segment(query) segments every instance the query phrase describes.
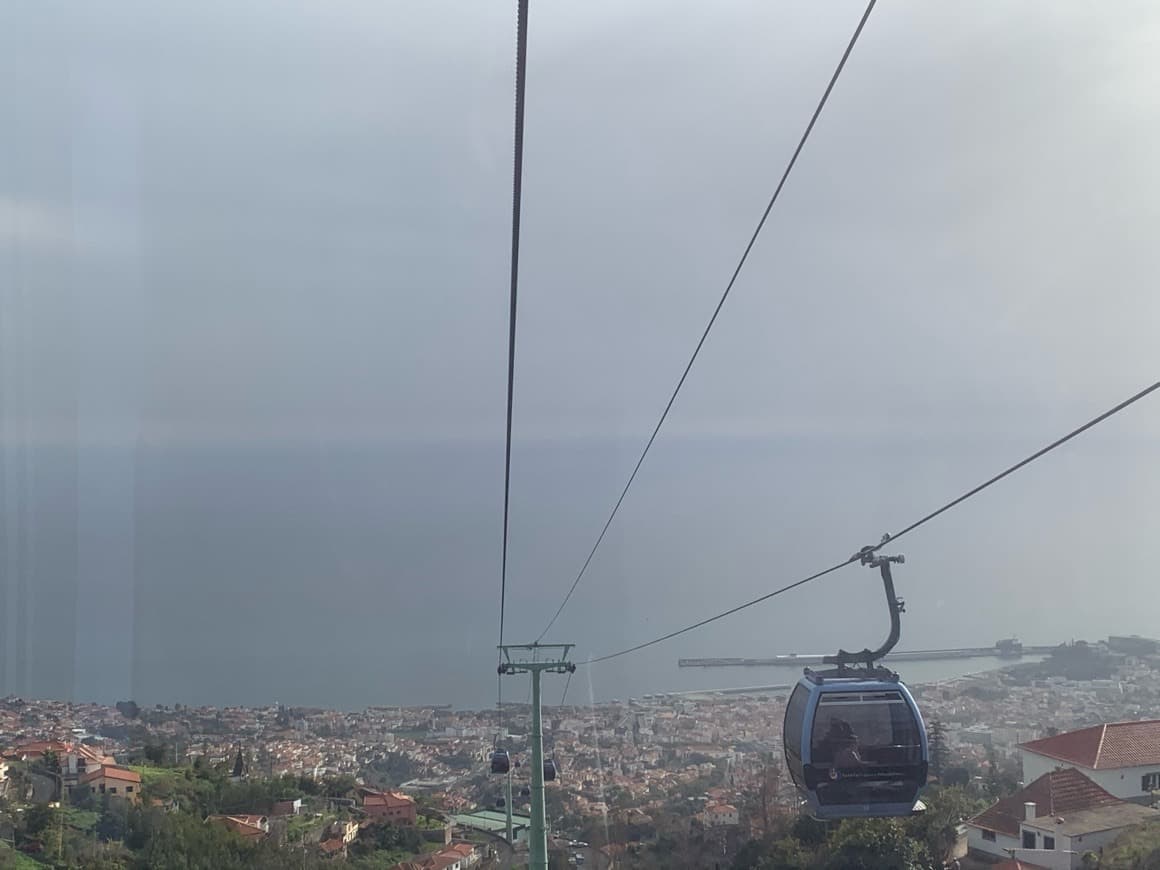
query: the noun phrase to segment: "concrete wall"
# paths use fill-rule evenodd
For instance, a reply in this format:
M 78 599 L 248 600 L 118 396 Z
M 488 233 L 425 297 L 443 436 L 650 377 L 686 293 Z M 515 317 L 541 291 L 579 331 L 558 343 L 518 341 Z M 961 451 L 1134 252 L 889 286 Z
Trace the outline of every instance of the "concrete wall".
M 440 828 L 419 828 L 419 831 L 424 841 L 429 842 L 440 843 L 444 845 L 450 845 L 452 838 L 452 824 L 448 822 Z
M 1082 868 L 1082 855 L 1087 852 L 1099 853 L 1100 849 L 1114 841 L 1128 826 L 1072 837 L 1064 836 L 1042 828 L 1025 825 L 1024 829 L 1038 833 L 1037 850 L 1018 850 L 1032 852 L 1037 855 L 1048 855 L 1050 851 L 1042 849 L 1044 833 L 1055 837 L 1055 851 L 1070 855 L 1068 866 L 1072 868 Z M 1028 862 L 1041 864 L 1054 870 L 1054 866 L 1032 857 L 1027 857 Z M 1049 820 L 1039 819 L 1040 823 Z
M 1009 857 L 1009 850 L 1020 846 L 1022 841 L 1017 837 L 1012 838 L 1001 833 L 996 833 L 996 839 L 993 843 L 982 839 L 982 830 L 972 825 L 967 825 L 967 846 L 969 851 L 990 855 L 1005 859 Z
M 1108 831 L 1097 832 L 1078 837 L 1071 838 L 1068 848 L 1073 849 L 1081 858 L 1083 853 L 1090 851 L 1098 853 L 1100 849 L 1114 841 L 1118 836 L 1124 832 L 1125 828 L 1119 828 Z
M 1006 856 L 1052 870 L 1074 870 L 1082 867 L 1081 856 L 1058 850 L 1027 849 L 1017 848 L 1013 853 Z

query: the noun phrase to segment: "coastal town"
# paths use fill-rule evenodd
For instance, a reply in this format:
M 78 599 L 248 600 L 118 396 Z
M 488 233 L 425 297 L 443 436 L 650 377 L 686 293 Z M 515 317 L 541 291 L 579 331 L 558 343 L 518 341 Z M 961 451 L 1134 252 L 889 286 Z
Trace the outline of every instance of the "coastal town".
M 381 835 L 382 826 L 422 829 L 425 836 L 412 857 L 392 850 L 396 867 L 518 866 L 527 826 L 528 765 L 514 767 L 511 779 L 489 775 L 486 760 L 496 745 L 507 747 L 515 759 L 526 759 L 529 709 L 516 703 L 497 710 L 376 706 L 358 712 L 284 707 L 143 707 L 130 700 L 111 706 L 9 697 L 0 703 L 1 776 L 8 821 L 0 835 L 15 843 L 13 810 L 39 802 L 72 805 L 81 794 L 172 809 L 178 794 L 166 782 L 189 770 L 219 770 L 233 782 L 262 781 L 328 784 L 314 795 L 254 797 L 253 805 L 207 814 L 201 822 L 223 826 L 243 838 L 276 840 L 331 861 L 356 858 L 360 837 Z M 749 840 L 767 835 L 773 819 L 798 815 L 798 797 L 781 767 L 785 693 L 661 695 L 545 709 L 545 753 L 560 773 L 545 794 L 553 854 L 568 864 L 626 866 L 665 836 L 706 836 L 728 856 Z M 961 785 L 1006 776 L 1010 794 L 1034 786 L 1039 775 L 1056 775 L 1062 752 L 1033 749 L 1060 736 L 1134 722 L 1132 767 L 1143 770 L 1128 790 L 1111 788 L 1093 764 L 1089 779 L 1106 823 L 1109 801 L 1126 801 L 1116 831 L 1151 819 L 1151 795 L 1160 785 L 1160 643 L 1141 638 L 1110 638 L 1104 642 L 1063 645 L 1049 657 L 967 677 L 911 687 L 932 733 L 932 777 Z M 1045 848 L 993 807 L 958 828 L 955 860 L 968 861 Z M 22 841 L 34 853 L 52 850 L 52 833 Z

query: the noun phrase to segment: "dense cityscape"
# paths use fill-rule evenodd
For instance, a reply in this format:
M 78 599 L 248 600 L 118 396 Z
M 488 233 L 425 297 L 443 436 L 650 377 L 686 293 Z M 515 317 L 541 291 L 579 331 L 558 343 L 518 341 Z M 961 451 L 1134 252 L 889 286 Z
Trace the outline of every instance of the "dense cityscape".
M 497 744 L 526 760 L 529 708 L 513 703 L 502 710 L 460 711 L 442 707 L 372 707 L 357 712 L 285 707 L 141 707 L 129 699 L 112 706 L 8 697 L 0 705 L 0 733 L 4 747 L 2 839 L 10 845 L 0 866 L 165 867 L 164 849 L 197 850 L 187 832 L 169 830 L 177 821 L 192 822 L 235 846 L 204 844 L 210 857 L 181 866 L 307 866 L 346 861 L 351 867 L 412 868 L 510 867 L 526 860 L 528 766 L 514 767 L 512 779 L 489 775 L 486 759 Z M 781 765 L 785 693 L 653 695 L 592 705 L 545 708 L 545 752 L 560 772 L 546 794 L 553 866 L 693 867 L 864 866 L 834 839 L 861 825 L 898 829 L 896 820 L 850 823 L 803 835 L 798 798 Z M 926 719 L 932 740 L 928 816 L 953 797 L 953 812 L 931 836 L 941 854 L 871 866 L 979 866 L 1022 850 L 1023 867 L 1096 866 L 1117 867 L 1107 836 L 1088 857 L 1028 839 L 1027 829 L 1006 853 L 997 846 L 1010 824 L 986 822 L 1022 789 L 1032 793 L 1027 753 L 1041 743 L 1110 723 L 1141 722 L 1149 729 L 1133 737 L 1134 766 L 1148 767 L 1133 794 L 1104 794 L 1107 783 L 1090 786 L 1102 818 L 1123 802 L 1112 831 L 1132 837 L 1141 823 L 1155 832 L 1150 792 L 1160 790 L 1160 722 L 1152 721 L 1160 711 L 1160 644 L 1141 638 L 1111 638 L 1101 643 L 1063 645 L 1045 660 L 912 688 Z M 1060 753 L 1043 750 L 1054 762 L 1042 771 L 1047 778 L 1060 775 Z

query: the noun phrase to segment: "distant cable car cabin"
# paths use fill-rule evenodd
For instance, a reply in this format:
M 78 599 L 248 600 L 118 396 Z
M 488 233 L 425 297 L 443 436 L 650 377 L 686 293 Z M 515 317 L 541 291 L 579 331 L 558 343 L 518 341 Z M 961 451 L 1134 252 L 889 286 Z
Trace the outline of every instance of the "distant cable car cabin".
M 506 807 L 506 802 L 504 798 L 501 797 L 496 799 L 495 804 L 496 808 L 501 809 Z
M 526 798 L 530 797 L 531 792 L 529 787 L 525 786 L 520 789 L 520 795 L 522 798 Z
M 543 778 L 545 782 L 550 782 L 556 780 L 558 773 L 558 769 L 554 760 L 549 759 L 544 761 L 543 766 Z
M 917 797 L 927 778 L 928 746 L 924 723 L 914 699 L 897 674 L 873 664 L 895 646 L 899 637 L 903 602 L 895 597 L 890 562 L 903 562 L 903 557 L 877 557 L 869 547 L 861 551 L 862 564 L 880 568 L 891 614 L 891 634 L 879 650 L 850 653 L 843 650 L 823 660 L 837 669 L 817 673 L 807 669 L 791 694 L 786 708 L 783 739 L 787 770 L 810 813 L 817 819 L 910 816 L 926 809 Z
M 505 750 L 496 749 L 491 755 L 490 762 L 491 774 L 507 774 L 511 768 L 509 753 Z

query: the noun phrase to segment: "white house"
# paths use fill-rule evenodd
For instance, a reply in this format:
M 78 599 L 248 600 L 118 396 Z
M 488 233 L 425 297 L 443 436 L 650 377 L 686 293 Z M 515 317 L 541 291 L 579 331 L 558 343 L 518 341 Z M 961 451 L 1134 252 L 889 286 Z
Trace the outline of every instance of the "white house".
M 1060 817 L 1043 816 L 1022 825 L 1023 840 L 1029 843 L 1033 834 L 1037 849 L 1047 850 L 1049 845 L 1054 845 L 1055 850 L 1067 853 L 1071 855 L 1070 868 L 1082 867 L 1082 856 L 1088 852 L 1099 852 L 1103 847 L 1117 838 L 1126 828 L 1136 824 L 1160 819 L 1160 811 L 1129 802 L 1123 804 L 1098 807 L 1078 811 Z
M 113 756 L 108 755 L 100 750 L 84 744 L 78 744 L 69 748 L 58 756 L 61 766 L 61 772 L 67 785 L 72 783 L 91 770 L 103 766 L 114 766 L 116 762 Z
M 718 804 L 706 808 L 701 815 L 701 821 L 707 827 L 720 827 L 735 826 L 739 824 L 739 813 L 737 807 L 727 804 Z
M 1151 802 L 1151 792 L 1160 790 L 1160 719 L 1134 722 L 1110 723 L 1028 742 L 1020 745 L 1024 782 L 1031 782 L 1049 771 L 1062 767 L 1075 768 L 1109 793 L 1119 798 L 1144 803 Z
M 1097 852 L 1126 828 L 1145 821 L 1160 819 L 1160 811 L 1117 798 L 1074 768 L 1060 768 L 1044 774 L 1018 793 L 1002 800 L 967 822 L 968 849 L 974 853 L 1002 858 L 1014 857 L 1055 870 L 1081 867 L 1085 852 Z

